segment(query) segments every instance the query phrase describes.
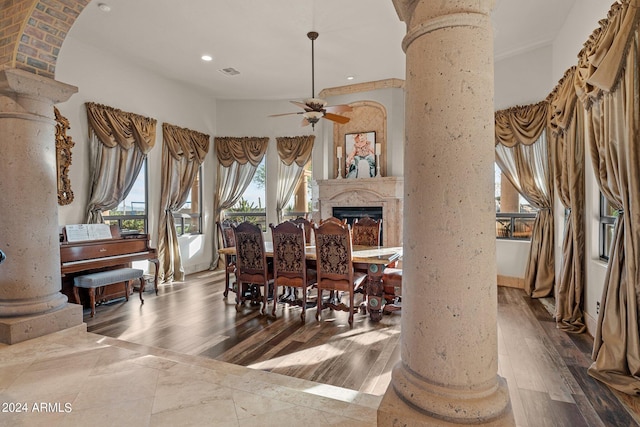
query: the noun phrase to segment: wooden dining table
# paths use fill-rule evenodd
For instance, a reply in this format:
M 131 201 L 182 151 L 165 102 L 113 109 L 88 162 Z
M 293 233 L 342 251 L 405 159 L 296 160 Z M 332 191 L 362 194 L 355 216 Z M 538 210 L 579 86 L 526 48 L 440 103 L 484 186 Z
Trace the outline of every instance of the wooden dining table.
M 382 278 L 385 267 L 401 258 L 403 253 L 403 247 L 371 246 L 366 246 L 354 245 L 352 248 L 352 261 L 355 268 L 366 269 L 367 273 L 367 277 L 364 288 L 365 298 L 365 308 L 369 315 L 372 321 L 379 321 L 382 317 L 382 312 L 385 301 L 383 297 L 383 287 Z M 314 245 L 307 245 L 305 249 L 307 261 L 316 261 L 316 249 Z M 218 249 L 219 254 L 224 255 L 235 255 L 236 252 L 235 247 L 228 247 Z M 268 258 L 273 256 L 273 243 L 270 241 L 265 241 L 265 254 Z

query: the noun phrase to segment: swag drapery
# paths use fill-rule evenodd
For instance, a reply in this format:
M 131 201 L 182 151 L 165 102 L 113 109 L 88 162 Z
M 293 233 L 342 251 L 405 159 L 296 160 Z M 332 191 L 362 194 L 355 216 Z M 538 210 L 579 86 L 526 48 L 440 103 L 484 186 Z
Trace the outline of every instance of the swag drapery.
M 548 103 L 541 102 L 537 104 L 498 111 L 495 116 L 495 130 L 496 162 L 504 174 L 519 192 L 530 204 L 538 209 L 533 227 L 529 257 L 525 273 L 525 291 L 532 297 L 546 297 L 552 293 L 555 279 L 554 260 L 553 193 L 553 176 L 546 131 Z
M 614 228 L 614 238 L 610 251 L 592 356 L 594 360 L 588 371 L 590 375 L 616 389 L 629 394 L 640 394 L 640 339 L 639 335 L 640 263 L 640 96 L 638 23 L 640 0 L 630 0 L 612 6 L 607 20 L 602 20 L 600 28 L 596 29 L 580 53 L 576 76 L 576 93 L 587 109 L 586 125 L 592 162 L 599 187 L 611 206 L 619 212 Z
M 600 190 L 611 206 L 618 210 L 601 301 L 592 357 L 594 361 L 587 371 L 591 376 L 626 394 L 640 395 L 640 317 L 638 312 L 640 299 L 640 73 L 638 65 L 640 60 L 638 26 L 640 19 L 640 0 L 622 0 L 613 4 L 606 19 L 600 21 L 600 27 L 593 32 L 578 56 L 578 65 L 568 71 L 548 98 L 549 110 L 548 128 L 553 149 L 556 181 L 559 197 L 569 212 L 563 247 L 563 265 L 556 296 L 556 319 L 558 327 L 572 333 L 585 330 L 582 309 L 582 295 L 584 280 L 584 220 L 582 213 L 584 202 L 584 142 L 588 141 L 591 159 Z M 496 140 L 503 136 L 502 123 L 507 128 L 515 122 L 496 114 Z
M 221 221 L 221 215 L 224 210 L 232 207 L 240 198 L 251 182 L 255 173 L 267 150 L 269 137 L 215 137 L 214 146 L 219 164 L 217 178 L 217 186 L 214 201 L 214 222 Z M 218 246 L 218 229 L 214 226 L 213 239 L 213 259 L 210 269 L 216 269 L 219 261 Z
M 90 144 L 90 195 L 87 207 L 87 216 L 86 223 L 103 223 L 102 212 L 117 207 L 120 202 L 125 199 L 132 187 L 140 171 L 148 153 L 154 147 L 156 132 L 156 120 L 95 103 L 86 103 Z
M 583 312 L 583 303 L 585 256 L 585 241 L 584 208 L 585 204 L 584 177 L 584 141 L 585 137 L 584 126 L 584 110 L 574 90 L 576 67 L 571 67 L 548 98 L 550 105 L 549 117 L 550 140 L 554 151 L 554 165 L 556 189 L 560 200 L 568 213 L 565 226 L 562 250 L 562 265 L 556 288 L 555 297 L 556 301 L 555 316 L 558 328 L 570 333 L 583 333 L 586 329 Z
M 282 213 L 297 187 L 298 183 L 306 165 L 311 157 L 315 135 L 305 135 L 307 136 L 281 137 L 276 137 L 278 154 L 280 159 L 278 166 L 277 204 L 276 206 L 278 223 L 282 222 L 283 218 Z
M 165 123 L 163 123 L 163 141 L 161 194 L 157 249 L 159 262 L 159 278 L 164 282 L 184 280 L 184 271 L 173 214 L 183 207 L 189 196 L 192 187 L 207 153 L 209 149 L 209 135 Z M 197 199 L 194 203 L 201 203 Z

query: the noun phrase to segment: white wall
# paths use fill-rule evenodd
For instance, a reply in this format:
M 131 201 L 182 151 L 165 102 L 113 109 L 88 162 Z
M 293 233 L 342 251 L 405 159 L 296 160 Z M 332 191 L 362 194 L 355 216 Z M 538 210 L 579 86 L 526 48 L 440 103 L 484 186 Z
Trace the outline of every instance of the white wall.
M 152 246 L 156 247 L 161 185 L 162 122 L 191 129 L 214 136 L 216 129 L 215 125 L 216 105 L 215 100 L 194 89 L 163 78 L 105 52 L 100 52 L 73 38 L 71 33 L 66 39 L 59 55 L 56 72 L 56 80 L 77 86 L 79 90 L 70 100 L 57 106 L 62 114 L 69 119 L 71 128 L 68 133 L 76 144 L 72 149 L 72 162 L 69 175 L 75 200 L 69 205 L 59 207 L 59 225 L 84 223 L 87 215 L 85 210 L 89 195 L 89 172 L 88 127 L 84 102 L 96 102 L 115 108 L 157 119 L 156 142 L 148 157 L 149 185 L 149 231 L 152 241 Z M 208 268 L 212 255 L 210 240 L 213 224 L 210 213 L 204 217 L 203 235 L 180 237 L 181 251 L 185 257 L 185 272 L 201 271 Z M 203 206 L 211 206 L 215 175 L 212 145 L 204 165 L 203 188 Z
M 519 105 L 526 105 L 540 102 L 549 94 L 555 85 L 552 75 L 552 50 L 551 46 L 545 46 L 522 54 L 505 58 L 494 64 L 494 80 L 495 84 L 494 105 L 495 111 Z

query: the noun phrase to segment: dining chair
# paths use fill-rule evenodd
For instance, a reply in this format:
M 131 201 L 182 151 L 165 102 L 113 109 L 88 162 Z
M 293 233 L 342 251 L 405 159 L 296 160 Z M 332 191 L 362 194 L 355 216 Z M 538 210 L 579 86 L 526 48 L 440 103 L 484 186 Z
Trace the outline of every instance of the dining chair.
M 314 227 L 316 243 L 317 289 L 317 306 L 316 319 L 320 321 L 322 310 L 326 308 L 349 312 L 349 326 L 353 327 L 353 316 L 358 307 L 354 307 L 354 292 L 361 287 L 363 282 L 366 277 L 366 273 L 354 271 L 352 259 L 352 251 L 351 232 L 349 226 L 339 221 L 327 221 Z M 349 306 L 338 300 L 339 292 L 347 292 L 349 296 Z M 326 302 L 322 296 L 324 290 L 333 291 L 331 296 Z
M 233 228 L 236 223 L 228 219 L 221 222 L 219 221 L 216 222 L 221 240 L 223 248 L 235 247 L 235 238 Z M 224 255 L 225 273 L 225 288 L 223 294 L 224 298 L 227 298 L 229 290 L 232 289 L 230 282 L 230 275 L 235 274 L 236 266 L 236 255 L 228 254 L 230 255 Z
M 383 270 L 382 282 L 383 286 L 383 297 L 385 301 L 385 305 L 383 307 L 383 312 L 388 313 L 401 310 L 402 288 L 402 275 L 403 271 L 402 268 L 392 268 L 388 267 Z
M 273 273 L 267 262 L 263 235 L 260 227 L 250 222 L 243 222 L 233 227 L 236 246 L 236 310 L 239 311 L 242 306 L 246 301 L 250 301 L 255 304 L 259 303 L 262 293 L 262 304 L 261 313 L 266 315 L 266 307 L 268 303 L 269 294 L 273 292 Z M 262 286 L 262 292 L 259 290 Z
M 302 307 L 301 319 L 304 324 L 306 317 L 307 299 L 308 291 L 316 281 L 316 272 L 307 268 L 306 255 L 306 234 L 303 224 L 297 224 L 292 221 L 287 221 L 276 226 L 269 224 L 272 232 L 273 252 L 274 296 L 276 295 L 279 286 L 286 288 L 289 296 L 281 301 L 287 304 Z M 275 317 L 276 304 L 274 302 L 272 313 Z M 297 297 L 295 290 L 300 290 L 301 298 Z
M 347 224 L 347 219 L 340 219 L 332 216 L 325 219 L 321 219 L 320 222 L 320 224 L 322 224 L 326 222 L 334 222 L 340 224 Z
M 311 244 L 311 240 L 313 227 L 313 221 L 311 221 L 303 217 L 297 217 L 297 218 L 290 220 L 292 222 L 296 224 L 302 224 L 304 228 L 305 234 L 305 242 L 308 246 L 309 245 Z
M 366 216 L 355 220 L 352 226 L 353 241 L 353 245 L 372 246 L 380 246 L 380 238 L 382 222 L 382 219 L 378 220 Z

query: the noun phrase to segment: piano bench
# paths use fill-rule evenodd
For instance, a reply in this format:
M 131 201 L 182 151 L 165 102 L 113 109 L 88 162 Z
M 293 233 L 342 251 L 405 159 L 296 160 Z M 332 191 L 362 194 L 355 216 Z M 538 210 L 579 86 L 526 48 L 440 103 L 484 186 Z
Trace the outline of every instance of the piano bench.
M 80 304 L 80 301 L 78 288 L 88 288 L 91 308 L 91 317 L 94 317 L 95 311 L 95 289 L 102 286 L 124 282 L 125 290 L 125 297 L 128 302 L 129 296 L 129 280 L 140 279 L 140 288 L 139 292 L 141 303 L 145 303 L 142 297 L 145 283 L 144 276 L 144 271 L 140 269 L 128 268 L 121 268 L 119 269 L 110 270 L 77 276 L 74 279 L 74 295 L 77 303 Z

